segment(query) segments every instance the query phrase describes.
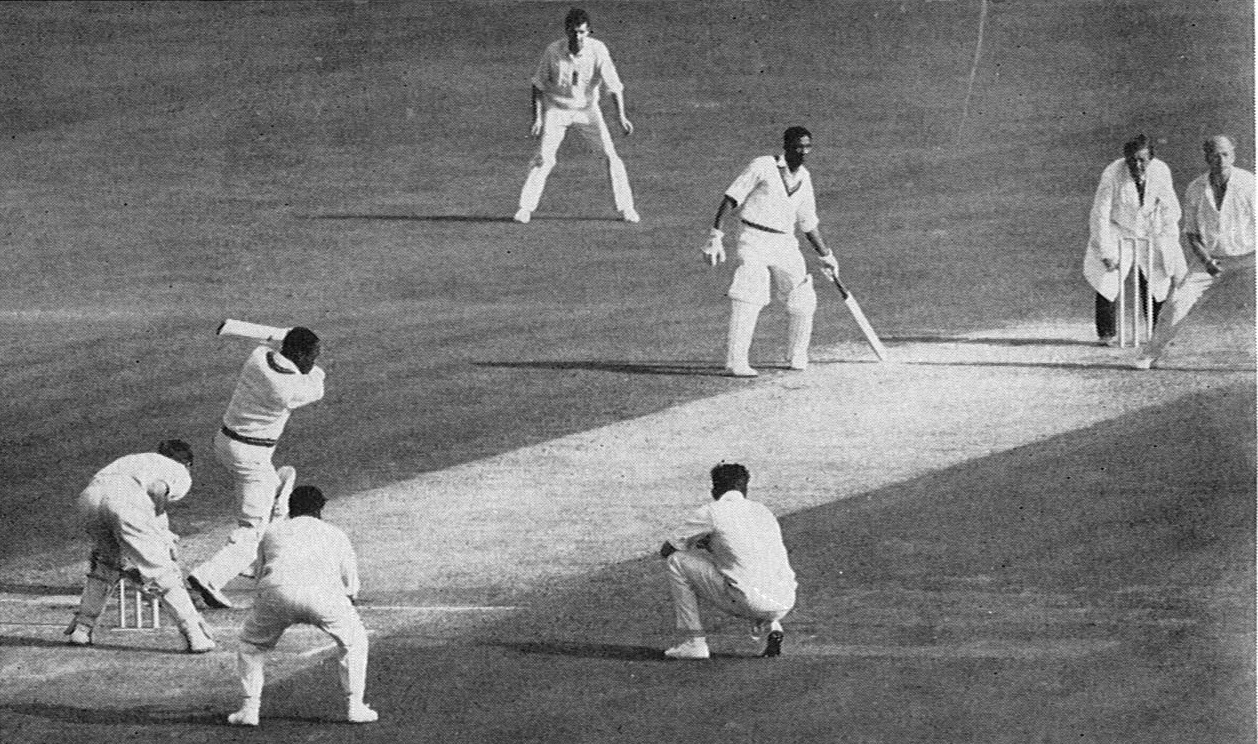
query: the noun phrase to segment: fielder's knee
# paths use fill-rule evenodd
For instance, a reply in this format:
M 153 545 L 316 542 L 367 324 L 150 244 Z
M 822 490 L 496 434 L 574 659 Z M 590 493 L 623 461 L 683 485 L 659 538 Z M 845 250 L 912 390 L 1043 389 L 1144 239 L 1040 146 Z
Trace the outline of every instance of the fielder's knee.
M 548 158 L 543 155 L 539 154 L 534 156 L 530 163 L 530 168 L 543 170 L 548 173 L 555 166 L 557 162 L 556 158 L 552 157 Z
M 786 302 L 787 313 L 794 315 L 805 315 L 810 316 L 815 313 L 817 306 L 817 298 L 811 275 L 806 275 L 803 281 L 794 287 L 788 296 Z

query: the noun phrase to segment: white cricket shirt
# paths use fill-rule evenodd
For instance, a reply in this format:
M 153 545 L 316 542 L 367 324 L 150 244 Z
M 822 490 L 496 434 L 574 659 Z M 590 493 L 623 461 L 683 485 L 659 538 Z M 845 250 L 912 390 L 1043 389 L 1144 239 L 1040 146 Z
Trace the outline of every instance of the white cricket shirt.
M 739 491 L 730 491 L 698 509 L 669 538 L 668 542 L 678 549 L 693 549 L 699 539 L 709 536 L 708 546 L 717 570 L 735 586 L 745 590 L 754 589 L 785 607 L 793 606 L 796 583 L 795 575 L 790 565 L 778 522 L 771 511 L 762 504 L 747 499 Z
M 1216 204 L 1207 174 L 1203 174 L 1191 182 L 1185 191 L 1183 229 L 1185 233 L 1195 233 L 1200 235 L 1209 254 L 1214 257 L 1247 255 L 1255 252 L 1255 175 L 1248 171 L 1233 167 L 1223 199 L 1222 210 Z
M 279 438 L 293 409 L 319 400 L 324 396 L 325 371 L 315 365 L 308 374 L 302 374 L 292 362 L 271 347 L 263 345 L 256 348 L 249 356 L 243 367 L 233 395 L 223 419 L 224 426 L 243 436 L 274 440 Z
M 745 221 L 789 235 L 793 234 L 796 225 L 804 232 L 815 230 L 819 223 L 816 211 L 815 198 L 809 172 L 802 164 L 795 173 L 791 174 L 783 157 L 763 156 L 754 159 L 724 193 L 741 208 L 740 217 Z
M 176 501 L 187 495 L 191 487 L 191 473 L 185 465 L 158 453 L 138 453 L 121 457 L 96 473 L 94 479 L 117 477 L 134 480 L 143 490 L 151 495 L 165 492 L 169 501 Z
M 295 518 L 273 522 L 266 531 L 259 545 L 260 569 L 258 587 L 292 587 L 297 586 L 315 588 L 334 595 L 340 593 L 354 598 L 359 592 L 359 582 L 356 557 L 348 537 L 338 528 L 318 518 L 310 516 L 299 516 Z
M 581 51 L 575 56 L 569 52 L 567 38 L 562 39 L 549 45 L 544 52 L 532 80 L 532 85 L 543 92 L 546 106 L 564 109 L 582 109 L 598 104 L 600 87 L 611 93 L 623 92 L 623 85 L 618 75 L 607 48 L 602 42 L 588 36 Z

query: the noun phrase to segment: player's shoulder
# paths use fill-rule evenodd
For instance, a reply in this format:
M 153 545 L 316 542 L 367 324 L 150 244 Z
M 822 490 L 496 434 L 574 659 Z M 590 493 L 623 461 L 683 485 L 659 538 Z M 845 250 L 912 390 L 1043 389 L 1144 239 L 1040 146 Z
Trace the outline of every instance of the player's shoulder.
M 764 155 L 753 158 L 749 165 L 749 169 L 754 169 L 758 171 L 771 172 L 775 172 L 778 166 L 776 157 L 772 155 Z
M 592 51 L 597 54 L 601 53 L 604 54 L 608 53 L 608 49 L 607 44 L 595 37 L 591 36 L 586 39 L 586 44 L 590 49 Z
M 1232 178 L 1237 178 L 1240 184 L 1246 186 L 1249 190 L 1253 189 L 1255 182 L 1255 174 L 1245 169 L 1234 166 Z
M 1125 168 L 1125 161 L 1122 157 L 1109 163 L 1102 172 L 1103 177 L 1111 176 L 1119 173 L 1123 169 Z
M 1186 193 L 1196 192 L 1205 190 L 1209 188 L 1208 181 L 1208 173 L 1202 173 L 1191 180 L 1186 188 Z

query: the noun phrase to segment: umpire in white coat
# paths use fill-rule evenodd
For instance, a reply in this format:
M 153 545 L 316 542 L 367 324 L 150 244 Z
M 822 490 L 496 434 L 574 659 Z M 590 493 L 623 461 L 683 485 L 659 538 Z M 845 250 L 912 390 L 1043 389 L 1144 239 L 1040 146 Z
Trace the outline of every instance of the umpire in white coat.
M 1090 213 L 1090 235 L 1083 261 L 1083 275 L 1095 291 L 1095 324 L 1100 345 L 1113 346 L 1117 336 L 1117 298 L 1121 284 L 1136 266 L 1139 273 L 1140 296 L 1129 299 L 1143 306 L 1147 291 L 1152 291 L 1154 302 L 1152 322 L 1156 319 L 1174 278 L 1183 275 L 1187 268 L 1179 240 L 1180 205 L 1174 191 L 1170 169 L 1164 162 L 1155 158 L 1153 144 L 1142 133 L 1123 145 L 1124 157 L 1109 164 L 1102 173 Z M 1138 239 L 1139 256 L 1120 255 L 1120 240 L 1129 238 Z M 1147 250 L 1153 251 L 1152 276 L 1146 276 Z
M 268 528 L 258 548 L 257 592 L 253 608 L 241 631 L 242 646 L 238 654 L 238 670 L 244 694 L 243 706 L 227 718 L 232 725 L 258 726 L 267 650 L 274 648 L 287 628 L 295 624 L 310 624 L 330 634 L 339 648 L 339 678 L 346 700 L 346 720 L 355 724 L 378 721 L 378 713 L 364 703 L 368 648 L 368 635 L 353 602 L 359 590 L 356 556 L 345 533 L 320 519 L 326 499 L 317 487 L 306 485 L 296 487 L 289 498 L 289 519 L 278 521 Z

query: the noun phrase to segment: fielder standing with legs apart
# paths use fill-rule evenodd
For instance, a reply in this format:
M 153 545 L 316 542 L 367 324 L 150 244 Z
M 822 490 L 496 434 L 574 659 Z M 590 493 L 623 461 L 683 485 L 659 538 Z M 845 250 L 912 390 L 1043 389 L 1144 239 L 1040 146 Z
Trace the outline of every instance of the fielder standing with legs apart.
M 1184 256 L 1179 244 L 1180 205 L 1174 191 L 1170 169 L 1164 162 L 1155 158 L 1152 142 L 1143 133 L 1123 144 L 1123 158 L 1110 163 L 1102 173 L 1090 213 L 1090 235 L 1083 262 L 1083 275 L 1095 291 L 1095 325 L 1100 345 L 1113 346 L 1118 344 L 1118 324 L 1125 320 L 1117 316 L 1117 296 L 1130 271 L 1138 272 L 1140 292 L 1132 301 L 1143 307 L 1146 293 L 1153 293 L 1153 316 L 1145 321 L 1155 327 L 1162 303 L 1168 294 L 1173 277 L 1182 275 L 1185 270 Z M 1121 252 L 1123 244 L 1136 246 L 1135 255 L 1128 257 Z M 1152 263 L 1153 276 L 1146 276 L 1146 267 Z M 1147 251 L 1153 251 L 1151 262 Z
M 278 351 L 267 345 L 258 346 L 248 357 L 214 443 L 216 456 L 232 473 L 240 506 L 238 525 L 229 536 L 227 544 L 189 575 L 189 583 L 210 607 L 225 608 L 232 605 L 222 590 L 229 581 L 252 565 L 257 556 L 258 543 L 271 518 L 284 516 L 287 506 L 279 495 L 286 487 L 291 488 L 295 473 L 290 466 L 277 471 L 272 462 L 273 451 L 293 409 L 318 401 L 323 397 L 325 372 L 314 363 L 321 351 L 317 334 L 302 326 L 288 330 Z
M 746 498 L 750 476 L 744 465 L 722 463 L 711 469 L 713 502 L 700 508 L 661 546 L 660 555 L 665 558 L 678 629 L 687 639 L 664 652 L 667 657 L 677 659 L 708 659 L 710 654 L 698 607 L 699 596 L 724 612 L 753 621 L 752 637 L 760 637 L 769 631 L 762 657 L 780 656 L 784 633 L 781 621 L 794 605 L 797 585 L 776 518 L 768 508 Z
M 125 455 L 99 471 L 77 500 L 79 516 L 93 542 L 89 571 L 79 607 L 66 631 L 71 645 L 92 645 L 94 628 L 102 614 L 110 594 L 124 572 L 150 592 L 159 594 L 185 637 L 189 653 L 206 653 L 216 646 L 183 584 L 183 575 L 176 561 L 176 544 L 166 514 L 167 506 L 185 497 L 191 488 L 192 449 L 182 440 L 162 441 L 156 452 Z
M 626 116 L 623 86 L 606 46 L 591 36 L 590 16 L 582 9 L 572 8 L 565 18 L 565 38 L 550 44 L 543 54 L 532 80 L 532 136 L 541 138 L 538 150 L 533 160 L 519 199 L 519 208 L 514 217 L 515 222 L 528 223 L 540 200 L 549 174 L 556 164 L 556 154 L 570 126 L 576 128 L 593 147 L 602 153 L 606 161 L 616 209 L 625 222 L 639 223 L 625 165 L 617 153 L 599 104 L 599 89 L 605 89 L 614 101 L 620 126 L 625 135 L 633 133 L 633 125 Z
M 1225 286 L 1237 287 L 1246 292 L 1254 292 L 1255 240 L 1255 175 L 1234 165 L 1235 149 L 1230 137 L 1215 135 L 1202 144 L 1209 171 L 1193 180 L 1186 189 L 1184 201 L 1184 236 L 1196 259 L 1190 271 L 1172 287 L 1166 310 L 1167 318 L 1155 328 L 1153 338 L 1143 354 L 1134 362 L 1137 369 L 1149 369 L 1172 340 L 1184 319 L 1203 296 Z
M 310 624 L 332 635 L 339 649 L 339 680 L 346 699 L 346 718 L 351 723 L 368 723 L 378 720 L 377 712 L 364 703 L 369 637 L 353 603 L 359 589 L 356 558 L 348 537 L 340 530 L 320 519 L 326 500 L 319 488 L 306 485 L 294 488 L 288 502 L 290 518 L 271 525 L 259 545 L 257 591 L 254 606 L 241 631 L 242 646 L 238 654 L 238 669 L 244 696 L 242 707 L 227 718 L 232 725 L 256 726 L 259 722 L 267 652 L 276 646 L 286 629 L 295 624 Z
M 806 369 L 817 296 L 794 233 L 798 226 L 818 253 L 826 271 L 838 276 L 838 261 L 819 235 L 814 192 L 810 176 L 803 164 L 811 149 L 811 132 L 800 126 L 792 126 L 783 133 L 784 154 L 780 157 L 764 156 L 756 158 L 726 191 L 716 213 L 708 244 L 701 249 L 713 267 L 725 260 L 721 222 L 727 211 L 740 210 L 741 228 L 737 245 L 738 264 L 728 294 L 731 304 L 725 369 L 735 377 L 756 377 L 756 371 L 750 366 L 749 353 L 759 313 L 770 302 L 772 284 L 788 312 L 788 365 L 794 370 Z

